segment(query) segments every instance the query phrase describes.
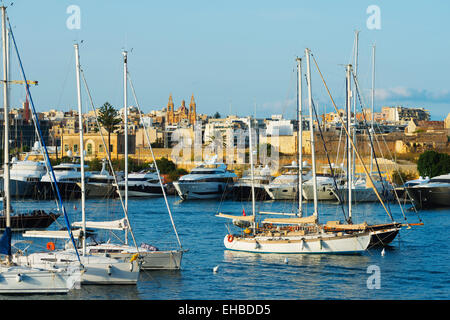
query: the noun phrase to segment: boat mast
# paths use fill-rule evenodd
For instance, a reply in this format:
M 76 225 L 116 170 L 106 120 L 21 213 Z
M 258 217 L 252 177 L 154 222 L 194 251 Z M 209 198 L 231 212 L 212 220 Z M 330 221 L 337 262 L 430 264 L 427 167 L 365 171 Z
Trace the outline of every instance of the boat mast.
M 350 132 L 347 136 L 347 174 L 348 180 L 347 178 L 348 198 L 348 211 L 349 217 L 348 217 L 350 224 L 352 217 L 352 187 L 353 183 L 352 170 L 352 150 L 351 137 Z M 346 84 L 347 90 L 346 94 L 347 98 L 346 102 L 347 106 L 347 130 L 350 131 L 351 123 L 351 79 L 350 77 L 352 65 L 347 65 L 346 68 L 347 73 L 346 78 L 347 86 Z
M 296 57 L 297 65 L 297 77 L 298 81 L 297 96 L 297 103 L 298 125 L 298 135 L 297 139 L 298 157 L 298 216 L 302 218 L 302 182 L 303 184 L 302 177 L 302 161 L 303 163 L 302 156 L 302 116 L 302 83 L 301 58 Z
M 124 183 L 125 207 L 126 214 L 128 214 L 128 115 L 127 104 L 128 106 L 127 97 L 127 51 L 123 51 L 123 69 L 124 75 L 123 73 L 124 81 L 123 85 L 124 93 L 124 133 L 125 134 L 124 141 L 125 147 L 124 158 L 124 163 L 125 179 Z M 127 237 L 127 231 L 125 231 L 125 244 L 128 244 Z
M 78 114 L 79 125 L 80 151 L 81 178 L 81 201 L 82 223 L 82 227 L 83 233 L 82 240 L 83 252 L 83 256 L 87 255 L 86 254 L 86 228 L 85 205 L 85 179 L 84 156 L 84 143 L 83 128 L 82 105 L 81 97 L 80 74 L 79 47 L 78 44 L 74 44 L 76 65 L 76 70 L 77 92 Z
M 253 151 L 252 136 L 251 115 L 248 119 L 249 137 L 249 149 L 250 153 L 249 157 L 250 161 L 251 179 L 251 183 L 252 203 L 252 212 L 254 220 L 253 223 L 253 231 L 255 234 L 256 230 L 256 219 L 255 200 L 254 179 L 254 172 L 253 155 Z
M 358 65 L 358 56 L 359 36 L 359 31 L 355 31 L 355 46 L 354 67 L 354 73 L 356 78 L 358 73 L 358 71 L 357 73 Z M 355 94 L 353 101 L 353 116 L 354 114 L 353 132 L 352 134 L 354 143 L 356 144 L 356 127 L 357 123 L 356 114 L 356 96 Z M 356 157 L 355 153 L 355 149 L 353 149 L 352 156 L 352 175 L 354 176 L 356 172 L 356 160 L 355 162 Z
M 370 135 L 374 133 L 373 123 L 374 125 L 374 109 L 375 83 L 375 44 L 373 44 L 372 49 L 372 80 L 371 101 L 371 126 Z M 370 148 L 371 151 L 370 156 L 370 173 L 372 173 L 373 167 L 373 150 L 374 149 Z
M 308 93 L 309 102 L 310 124 L 310 143 L 313 178 L 314 204 L 314 210 L 313 215 L 317 217 L 318 213 L 317 206 L 318 208 L 317 195 L 317 189 L 316 168 L 315 157 L 314 134 L 313 114 L 312 101 L 312 92 L 311 83 L 310 60 L 310 49 L 305 49 L 307 69 Z
M 3 63 L 3 93 L 4 115 L 4 184 L 4 206 L 6 222 L 5 227 L 6 227 L 5 231 L 11 227 L 10 218 L 11 211 L 10 204 L 11 197 L 10 194 L 10 186 L 9 149 L 9 111 L 8 80 L 8 58 L 6 42 L 7 42 L 6 15 L 6 7 L 1 6 L 2 16 L 2 41 Z M 11 258 L 8 254 L 7 258 L 7 262 L 10 263 Z

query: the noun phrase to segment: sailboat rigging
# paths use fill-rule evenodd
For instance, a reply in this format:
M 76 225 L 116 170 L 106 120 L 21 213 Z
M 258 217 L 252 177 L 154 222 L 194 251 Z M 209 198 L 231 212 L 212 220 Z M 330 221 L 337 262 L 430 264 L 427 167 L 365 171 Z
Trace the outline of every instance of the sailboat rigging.
M 422 222 L 413 224 L 411 223 L 407 223 L 403 224 L 395 222 L 392 216 L 375 185 L 372 176 L 369 172 L 363 160 L 354 143 L 353 139 L 350 139 L 350 132 L 349 127 L 344 124 L 344 121 L 339 114 L 338 109 L 330 92 L 316 60 L 313 54 L 311 54 L 316 67 L 336 112 L 337 112 L 339 121 L 342 123 L 342 127 L 347 135 L 349 143 L 355 151 L 357 157 L 361 164 L 366 175 L 369 180 L 369 184 L 386 212 L 393 222 L 386 224 L 373 225 L 369 226 L 366 222 L 362 225 L 364 226 L 352 224 L 350 219 L 348 225 L 336 225 L 327 227 L 327 231 L 335 231 L 368 230 L 372 233 L 371 245 L 383 245 L 393 240 L 399 231 L 401 227 L 405 226 L 409 227 L 415 225 L 423 225 Z M 350 64 L 347 68 L 347 81 L 349 81 L 351 72 L 351 68 Z M 358 82 L 355 80 L 356 87 L 358 87 Z M 350 188 L 349 189 L 349 198 L 351 197 Z M 350 212 L 348 217 L 351 217 Z
M 4 200 L 6 204 L 5 213 L 6 217 L 5 226 L 5 230 L 0 240 L 0 253 L 6 255 L 6 260 L 1 262 L 0 267 L 0 293 L 14 294 L 45 293 L 67 293 L 75 286 L 75 281 L 70 281 L 71 273 L 67 270 L 49 270 L 22 265 L 18 265 L 13 262 L 13 258 L 11 250 L 11 209 L 10 205 L 11 197 L 9 185 L 10 180 L 9 169 L 9 109 L 8 74 L 8 56 L 6 50 L 6 40 L 7 36 L 6 19 L 6 7 L 1 6 L 2 16 L 3 67 L 3 93 L 4 115 L 4 136 L 5 140 L 4 153 L 4 178 L 5 196 Z M 27 83 L 10 25 L 8 19 L 9 28 L 12 39 L 13 39 L 27 91 L 29 93 L 28 83 Z
M 262 227 L 255 227 L 252 231 L 248 230 L 242 234 L 229 234 L 224 237 L 224 244 L 227 250 L 231 250 L 258 253 L 306 254 L 318 253 L 323 254 L 358 254 L 366 250 L 369 246 L 371 235 L 367 230 L 353 230 L 350 232 L 343 231 L 337 232 L 330 232 L 325 230 L 325 226 L 334 224 L 334 221 L 330 221 L 325 225 L 319 224 L 319 212 L 317 204 L 317 191 L 314 143 L 314 128 L 312 106 L 312 95 L 309 56 L 310 56 L 310 49 L 305 49 L 307 69 L 309 110 L 310 114 L 309 119 L 310 130 L 313 179 L 314 201 L 314 210 L 311 216 L 303 217 L 281 218 L 267 218 L 261 222 Z M 257 226 L 255 216 L 247 217 L 228 215 L 220 213 L 215 216 L 231 219 L 235 222 L 240 220 Z M 298 65 L 301 63 L 301 59 L 296 59 Z M 249 130 L 251 133 L 251 121 L 249 121 Z M 301 98 L 297 101 L 300 105 Z M 297 70 L 301 70 L 300 65 Z M 301 201 L 300 197 L 297 201 Z
M 105 243 L 91 243 L 86 246 L 87 252 L 94 255 L 100 255 L 107 254 L 112 257 L 121 258 L 131 258 L 137 254 L 141 263 L 140 267 L 144 270 L 149 269 L 153 270 L 160 269 L 181 269 L 181 264 L 182 256 L 185 251 L 182 247 L 175 226 L 157 165 L 150 145 L 154 163 L 171 221 L 180 248 L 177 250 L 159 250 L 154 246 L 143 243 L 139 248 L 137 245 L 136 240 L 131 228 L 128 217 L 129 213 L 128 208 L 128 185 L 127 181 L 128 171 L 127 143 L 125 143 L 125 171 L 124 198 L 121 192 L 118 193 L 125 217 L 120 220 L 108 222 L 88 221 L 87 226 L 96 229 L 119 230 L 125 231 L 125 244 L 119 244 L 109 241 Z M 127 65 L 128 55 L 126 51 L 122 51 L 124 72 L 123 74 L 124 98 L 124 109 L 125 139 L 127 139 L 127 110 L 128 106 L 127 95 L 127 85 L 128 79 L 140 114 L 141 112 L 129 74 Z M 84 74 L 82 73 L 85 86 L 87 90 L 91 106 L 96 114 L 95 108 L 92 99 Z M 115 186 L 119 188 L 115 174 L 112 165 L 109 152 L 107 152 L 107 156 L 115 181 Z M 126 235 L 129 230 L 133 240 L 134 246 L 128 245 Z M 73 226 L 81 226 L 83 222 L 75 222 Z M 97 126 L 100 126 L 96 115 Z M 102 135 L 103 144 L 105 143 Z
M 82 243 L 82 256 L 78 255 L 77 245 L 73 249 L 69 248 L 61 250 L 55 250 L 54 244 L 48 252 L 36 252 L 26 256 L 15 256 L 16 262 L 23 265 L 38 266 L 45 269 L 60 268 L 68 268 L 74 265 L 74 252 L 76 252 L 78 258 L 83 266 L 81 274 L 81 284 L 136 284 L 138 280 L 140 264 L 136 255 L 130 258 L 126 257 L 123 259 L 115 259 L 111 257 L 92 255 L 87 252 L 86 243 L 86 229 L 87 223 L 85 217 L 86 212 L 85 199 L 85 193 L 81 192 L 82 210 L 82 221 L 81 230 L 77 230 L 78 236 Z M 80 70 L 78 44 L 74 44 L 76 56 L 77 93 L 78 109 L 80 116 L 82 113 L 79 70 Z M 80 148 L 81 161 L 84 165 L 83 124 L 83 123 L 80 119 L 79 125 L 80 139 Z M 53 231 L 48 233 L 30 232 L 24 234 L 24 236 L 51 238 L 57 232 Z M 81 190 L 84 190 L 83 183 L 84 185 L 84 171 L 82 171 L 82 183 Z M 67 230 L 71 230 L 70 224 Z

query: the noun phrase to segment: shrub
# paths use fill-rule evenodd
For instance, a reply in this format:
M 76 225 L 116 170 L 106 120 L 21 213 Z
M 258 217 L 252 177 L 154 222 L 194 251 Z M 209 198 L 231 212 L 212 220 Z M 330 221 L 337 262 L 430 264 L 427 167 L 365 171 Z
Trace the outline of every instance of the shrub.
M 429 150 L 421 154 L 417 163 L 417 169 L 421 176 L 427 176 L 432 177 L 444 174 L 450 173 L 450 155 L 443 153 L 439 153 L 433 150 Z

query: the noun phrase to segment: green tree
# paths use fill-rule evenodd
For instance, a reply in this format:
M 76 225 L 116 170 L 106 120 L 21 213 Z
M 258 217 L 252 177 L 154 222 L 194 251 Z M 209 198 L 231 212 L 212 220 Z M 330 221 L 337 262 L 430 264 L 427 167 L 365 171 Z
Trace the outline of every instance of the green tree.
M 108 133 L 108 149 L 110 153 L 111 151 L 111 147 L 110 140 L 111 132 L 114 132 L 118 127 L 118 126 L 122 121 L 122 120 L 119 116 L 118 111 L 111 105 L 107 102 L 105 102 L 102 107 L 99 108 L 99 115 L 98 120 L 102 127 L 106 128 L 105 129 Z
M 160 159 L 157 159 L 156 162 L 159 170 L 161 174 L 167 174 L 175 170 L 176 170 L 176 164 L 164 157 Z
M 421 176 L 425 176 L 432 177 L 444 174 L 450 173 L 450 155 L 443 153 L 439 153 L 435 151 L 431 150 L 430 151 L 426 151 L 420 155 L 417 164 L 417 169 Z

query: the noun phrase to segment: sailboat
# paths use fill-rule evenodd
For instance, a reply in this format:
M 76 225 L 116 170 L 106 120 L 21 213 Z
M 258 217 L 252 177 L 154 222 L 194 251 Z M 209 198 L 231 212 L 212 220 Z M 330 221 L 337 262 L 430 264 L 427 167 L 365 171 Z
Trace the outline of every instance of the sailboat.
M 163 269 L 176 270 L 181 268 L 182 255 L 186 251 L 181 248 L 181 244 L 174 224 L 162 181 L 156 162 L 154 161 L 155 169 L 161 190 L 164 197 L 169 214 L 180 248 L 172 250 L 160 250 L 156 247 L 150 244 L 142 243 L 140 247 L 137 247 L 135 239 L 128 222 L 128 146 L 127 141 L 128 137 L 127 108 L 128 104 L 127 97 L 128 72 L 127 61 L 127 51 L 123 51 L 124 83 L 124 120 L 125 142 L 125 163 L 123 184 L 124 190 L 118 194 L 122 203 L 122 193 L 123 192 L 125 200 L 122 204 L 125 216 L 123 219 L 109 222 L 99 221 L 86 221 L 85 223 L 88 228 L 96 229 L 117 230 L 121 230 L 125 232 L 125 243 L 119 244 L 109 241 L 105 243 L 94 243 L 86 245 L 86 249 L 89 254 L 96 255 L 108 255 L 115 258 L 122 259 L 131 259 L 138 255 L 141 264 L 140 268 L 144 270 L 154 270 Z M 135 246 L 128 245 L 126 235 L 130 230 Z M 82 222 L 75 222 L 73 226 L 81 226 Z M 139 105 L 135 96 L 136 103 L 140 112 Z M 154 160 L 153 152 L 149 143 L 152 155 Z M 134 95 L 134 89 L 130 80 L 133 91 Z M 147 135 L 147 142 L 149 140 Z M 108 161 L 110 159 L 108 154 Z M 115 185 L 118 185 L 116 181 Z
M 306 56 L 310 119 L 311 147 L 314 195 L 314 211 L 312 216 L 302 217 L 302 200 L 299 201 L 299 211 L 295 217 L 287 218 L 269 218 L 261 221 L 261 228 L 256 221 L 255 205 L 253 200 L 253 216 L 234 216 L 220 213 L 216 216 L 231 219 L 235 222 L 242 221 L 242 225 L 248 226 L 242 234 L 229 234 L 224 237 L 224 244 L 227 250 L 243 251 L 257 253 L 304 254 L 358 254 L 363 252 L 368 248 L 371 237 L 370 232 L 364 230 L 348 232 L 327 232 L 319 222 L 319 218 L 317 206 L 317 190 L 314 139 L 314 130 L 312 114 L 312 103 L 309 58 L 310 50 L 305 49 Z M 298 97 L 299 111 L 301 113 L 301 59 L 297 58 L 298 87 L 299 99 Z M 250 164 L 253 171 L 252 146 L 252 140 L 250 137 Z M 301 187 L 301 181 L 299 181 L 299 194 Z M 251 130 L 251 121 L 249 121 L 249 130 Z
M 48 270 L 17 265 L 12 262 L 11 241 L 11 210 L 10 206 L 11 196 L 10 190 L 9 157 L 9 123 L 8 70 L 8 57 L 6 47 L 7 36 L 6 21 L 6 7 L 2 6 L 2 29 L 3 51 L 3 71 L 4 75 L 3 88 L 4 118 L 4 136 L 5 140 L 4 151 L 4 176 L 5 182 L 4 187 L 4 200 L 6 204 L 5 211 L 5 229 L 0 241 L 0 254 L 6 255 L 6 259 L 0 263 L 0 294 L 23 294 L 46 293 L 58 293 L 62 294 L 67 293 L 74 287 L 76 281 L 71 281 L 72 274 L 64 270 Z
M 350 116 L 347 116 L 347 125 L 340 116 L 339 119 L 346 134 L 348 147 L 347 150 L 347 158 L 349 159 L 347 172 L 348 176 L 347 184 L 352 186 L 352 175 L 348 173 L 352 172 L 352 150 L 358 158 L 365 172 L 368 186 L 372 188 L 374 193 L 391 220 L 389 223 L 370 225 L 366 222 L 358 224 L 354 224 L 352 220 L 352 197 L 353 193 L 351 188 L 347 188 L 348 194 L 348 217 L 346 223 L 342 224 L 338 221 L 325 225 L 327 231 L 334 232 L 350 232 L 369 231 L 371 235 L 370 247 L 377 246 L 384 246 L 390 243 L 396 236 L 402 227 L 410 228 L 411 226 L 424 225 L 421 221 L 418 223 L 399 223 L 394 220 L 390 212 L 387 208 L 377 188 L 373 177 L 369 172 L 365 165 L 363 160 L 355 145 L 354 141 L 350 134 L 351 121 Z M 346 65 L 347 92 L 347 115 L 351 115 L 350 100 L 352 95 L 351 88 L 351 74 L 353 76 L 358 96 L 360 91 L 357 77 L 352 70 L 352 65 Z M 315 64 L 336 112 L 339 113 L 337 107 L 320 70 L 316 60 L 313 55 Z M 374 92 L 373 88 L 374 84 L 374 80 L 372 80 L 372 102 Z M 372 137 L 369 133 L 369 139 L 372 145 Z M 373 58 L 375 52 L 373 50 Z M 400 204 L 400 209 L 403 211 Z M 403 215 L 406 221 L 406 216 Z
M 140 262 L 137 254 L 130 258 L 121 260 L 110 257 L 104 254 L 102 256 L 89 254 L 86 249 L 86 219 L 85 196 L 84 151 L 83 128 L 81 100 L 79 52 L 78 44 L 74 44 L 76 63 L 77 91 L 79 117 L 81 176 L 81 205 L 82 217 L 81 230 L 76 230 L 77 238 L 81 242 L 82 252 L 82 256 L 78 256 L 77 247 L 60 250 L 56 250 L 55 245 L 52 241 L 47 244 L 48 252 L 37 252 L 24 256 L 20 255 L 16 257 L 16 263 L 24 265 L 35 266 L 48 269 L 61 268 L 68 268 L 77 262 L 77 258 L 83 266 L 81 277 L 81 284 L 122 284 L 135 285 L 138 280 L 140 268 Z M 64 231 L 50 231 L 46 232 L 32 231 L 28 231 L 22 235 L 28 237 L 55 238 L 54 239 L 62 238 L 67 239 L 64 235 Z M 53 180 L 57 187 L 56 179 Z

